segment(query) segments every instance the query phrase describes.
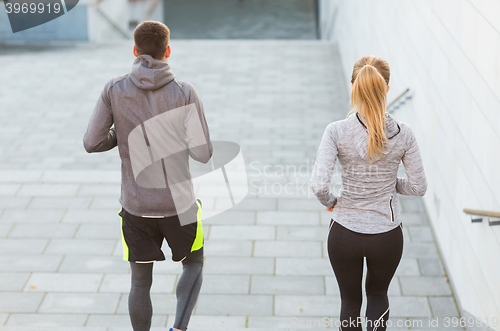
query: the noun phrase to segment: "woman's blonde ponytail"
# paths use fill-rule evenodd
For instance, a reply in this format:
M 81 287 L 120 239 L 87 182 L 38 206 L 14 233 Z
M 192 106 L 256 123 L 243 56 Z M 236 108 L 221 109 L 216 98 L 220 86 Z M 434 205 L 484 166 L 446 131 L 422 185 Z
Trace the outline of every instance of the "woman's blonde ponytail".
M 353 83 L 351 98 L 351 107 L 348 116 L 357 110 L 361 112 L 365 117 L 365 122 L 369 136 L 368 149 L 368 155 L 369 159 L 374 159 L 375 154 L 381 156 L 387 140 L 384 129 L 385 127 L 385 112 L 387 100 L 387 87 L 389 82 L 390 72 L 389 67 L 386 61 L 378 57 L 372 56 L 364 56 L 355 63 L 351 82 Z

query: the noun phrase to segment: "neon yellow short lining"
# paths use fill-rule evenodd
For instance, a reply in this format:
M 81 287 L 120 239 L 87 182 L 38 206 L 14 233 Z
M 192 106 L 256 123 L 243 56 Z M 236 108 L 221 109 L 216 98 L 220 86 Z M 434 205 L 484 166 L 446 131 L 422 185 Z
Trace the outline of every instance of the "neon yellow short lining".
M 121 220 L 121 226 L 122 238 L 123 256 L 123 260 L 128 261 L 129 257 L 129 251 L 128 246 L 125 240 L 123 232 L 123 219 L 121 215 L 120 215 L 123 210 L 123 208 L 122 208 L 119 214 L 119 216 Z
M 200 204 L 197 199 L 196 202 L 197 206 L 198 204 L 197 219 L 197 227 L 196 236 L 191 249 L 191 252 L 198 250 L 202 248 L 204 243 L 203 229 L 202 222 L 202 209 Z

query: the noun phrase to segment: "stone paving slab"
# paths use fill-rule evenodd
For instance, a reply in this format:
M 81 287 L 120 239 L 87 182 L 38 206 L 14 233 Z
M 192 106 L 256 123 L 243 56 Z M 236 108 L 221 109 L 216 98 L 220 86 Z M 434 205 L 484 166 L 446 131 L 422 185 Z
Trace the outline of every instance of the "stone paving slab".
M 6 237 L 10 232 L 15 225 L 16 224 L 10 223 L 0 223 L 0 237 Z
M 175 294 L 171 293 L 165 294 L 151 293 L 151 299 L 155 312 L 162 314 L 175 314 L 176 310 L 176 298 Z M 121 294 L 118 306 L 118 308 L 114 311 L 109 314 L 115 313 L 120 314 L 128 314 L 128 294 Z
M 438 258 L 419 258 L 418 261 L 419 265 L 422 275 L 427 276 L 444 276 L 445 274 L 442 261 Z
M 0 331 L 109 331 L 109 328 L 105 327 L 76 327 L 72 326 L 68 327 L 57 327 L 49 326 L 51 327 L 35 326 L 31 327 L 25 326 L 4 326 L 0 327 Z M 130 331 L 130 329 L 126 330 Z
M 282 317 L 276 316 L 270 317 L 254 316 L 250 316 L 248 322 L 249 327 L 262 328 L 266 329 L 269 325 L 273 325 L 277 328 L 284 329 L 292 327 L 308 329 L 313 329 L 315 325 L 321 329 L 325 329 L 324 328 L 325 323 L 322 318 L 315 317 L 311 316 L 305 317 L 300 316 L 294 317 Z
M 41 313 L 69 313 L 73 314 L 78 313 L 111 314 L 115 313 L 121 296 L 120 294 L 108 293 L 63 293 L 51 292 L 46 294 L 43 301 L 38 310 Z M 28 294 L 33 295 L 36 293 L 25 293 Z
M 396 276 L 416 276 L 420 275 L 417 259 L 413 258 L 409 258 L 403 257 L 405 258 L 402 258 L 398 267 L 396 271 Z
M 417 276 L 413 277 L 399 277 L 400 282 L 403 295 L 426 295 L 430 296 L 437 295 L 451 295 L 451 291 L 448 281 L 443 277 L 434 277 Z
M 453 296 L 447 296 L 439 297 L 429 296 L 429 300 L 434 317 L 435 316 L 440 317 L 448 317 L 459 316 L 459 314 Z
M 196 309 L 196 314 L 211 315 L 255 315 L 259 316 L 264 315 L 270 316 L 273 315 L 273 295 L 234 295 L 212 294 L 206 294 L 199 297 Z M 213 303 L 217 301 L 217 305 Z
M 45 252 L 45 253 L 50 255 L 54 254 L 79 255 L 110 255 L 118 241 L 118 239 L 52 239 L 49 244 Z
M 16 254 L 14 255 L 4 256 L 0 255 L 0 272 L 33 272 L 37 271 L 44 272 L 55 272 L 59 267 L 64 256 L 58 255 L 51 256 L 41 255 L 22 255 Z
M 97 195 L 102 196 L 111 196 L 115 198 L 119 196 L 121 187 L 120 185 L 112 184 L 81 184 L 77 192 L 77 196 L 93 196 Z
M 26 239 L 10 238 L 6 239 L 2 238 L 0 241 L 0 251 L 4 254 L 8 252 L 14 252 L 18 254 L 41 254 L 49 243 L 49 239 Z
M 420 226 L 422 227 L 412 226 L 414 227 L 410 227 L 410 233 L 412 240 L 412 241 L 419 242 L 433 242 L 434 240 L 433 235 L 432 237 L 432 232 L 429 226 Z
M 119 258 L 108 256 L 73 256 L 69 257 L 65 257 L 58 269 L 59 272 L 69 272 L 86 273 L 123 272 L 127 272 L 130 268 L 129 264 Z
M 242 225 L 255 224 L 256 215 L 256 211 L 235 211 L 229 210 L 211 217 L 204 222 L 207 224 L 223 224 L 238 225 Z
M 403 249 L 403 258 L 438 258 L 438 253 L 436 245 L 434 242 L 430 243 L 422 242 L 405 242 Z
M 310 276 L 314 275 L 329 276 L 333 273 L 331 266 L 327 258 L 296 258 L 280 257 L 276 259 L 276 275 L 288 275 L 293 276 L 297 275 L 304 276 Z
M 14 197 L 6 196 L 8 197 L 3 197 L 0 201 L 0 208 L 17 208 L 22 209 L 26 207 L 29 203 L 31 201 L 31 197 Z
M 252 257 L 248 258 L 244 257 L 206 257 L 204 267 L 204 273 L 209 274 L 258 274 L 265 275 L 274 273 L 275 263 L 275 258 L 259 257 Z
M 104 224 L 96 223 L 84 223 L 78 226 L 78 231 L 74 234 L 74 238 L 83 239 L 121 239 L 121 230 L 120 226 L 116 223 L 108 223 Z
M 16 194 L 16 192 L 18 192 L 21 186 L 21 184 L 12 184 L 6 183 L 0 186 L 0 195 L 5 196 L 11 196 Z
M 234 257 L 238 256 L 245 257 L 250 257 L 254 246 L 252 241 L 222 240 L 210 239 L 212 240 L 207 240 L 205 245 L 206 249 L 206 256 L 230 256 Z
M 403 222 L 404 222 L 404 226 L 409 225 L 407 226 L 416 225 L 420 225 L 424 226 L 428 225 L 426 217 L 426 214 L 422 213 L 406 213 L 402 212 L 401 214 Z
M 11 272 L 9 273 L 0 273 L 0 291 L 8 291 L 17 292 L 22 290 L 27 281 L 31 274 L 27 272 L 22 273 L 18 272 Z
M 23 290 L 26 292 L 72 292 L 96 292 L 103 278 L 102 274 L 57 273 L 32 273 L 26 283 L 26 285 Z
M 262 225 L 300 225 L 304 226 L 315 225 L 320 225 L 320 220 L 318 212 L 290 211 L 263 211 L 257 213 L 257 224 Z
M 250 279 L 252 276 L 252 288 L 255 288 L 254 281 L 255 277 L 259 276 L 241 275 L 203 275 L 202 293 L 221 294 L 250 294 Z M 268 293 L 259 293 L 262 294 L 270 294 Z
M 86 209 L 75 209 L 69 208 L 65 214 L 62 222 L 75 223 L 109 223 L 116 224 L 120 221 L 118 214 L 120 210 L 115 208 L 109 209 L 92 210 Z
M 199 330 L 203 330 L 211 328 L 217 329 L 218 328 L 225 330 L 242 329 L 246 327 L 247 321 L 247 317 L 243 315 L 229 316 L 202 315 L 193 315 L 190 321 L 190 329 Z M 169 317 L 174 321 L 175 316 Z
M 250 226 L 242 225 L 212 225 L 210 230 L 209 239 L 218 239 L 241 240 L 275 240 L 275 227 L 271 226 L 249 225 Z
M 17 196 L 63 196 L 74 196 L 78 190 L 80 186 L 79 184 L 46 184 L 30 183 L 28 184 L 24 184 L 21 189 L 17 192 Z
M 14 209 L 5 209 L 1 215 L 0 222 L 31 223 L 56 223 L 60 222 L 63 216 L 66 212 L 66 209 L 36 210 Z
M 457 325 L 455 326 L 451 325 L 451 320 L 445 320 L 441 317 L 432 317 L 428 318 L 408 318 L 408 325 L 411 325 L 411 330 L 454 330 L 452 331 L 459 330 L 464 330 L 464 328 Z
M 276 257 L 322 257 L 322 242 L 318 241 L 319 242 L 304 241 L 300 242 L 288 241 L 257 241 L 257 239 L 254 243 L 254 247 L 253 256 L 257 257 L 261 256 Z
M 277 226 L 277 240 L 286 240 L 301 241 L 320 240 L 326 241 L 327 237 L 327 233 L 325 231 L 325 227 L 319 226 Z
M 129 273 L 121 274 L 117 274 L 107 273 L 99 284 L 98 292 L 103 293 L 129 293 L 131 285 L 131 277 Z M 177 275 L 154 274 L 154 282 L 151 288 L 151 293 L 174 293 L 176 281 L 177 281 Z
M 391 296 L 389 297 L 391 313 L 389 314 L 393 317 L 427 317 L 432 315 L 428 301 L 425 296 Z
M 188 330 L 323 330 L 315 324 L 325 318 L 338 319 L 340 304 L 338 287 L 325 249 L 330 217 L 308 189 L 312 166 L 323 131 L 330 122 L 344 118 L 348 110 L 348 96 L 335 44 L 314 41 L 173 41 L 171 64 L 178 78 L 193 83 L 203 101 L 213 140 L 229 140 L 240 144 L 247 169 L 249 192 L 245 200 L 232 209 L 221 213 L 221 190 L 214 190 L 213 198 L 204 201 L 205 264 L 202 291 Z M 33 53 L 0 56 L 9 65 L 3 69 L 0 118 L 5 127 L 0 133 L 0 259 L 0 330 L 45 331 L 130 331 L 127 303 L 130 284 L 130 265 L 123 260 L 119 225 L 120 161 L 117 149 L 105 153 L 87 154 L 82 145 L 82 138 L 99 93 L 109 78 L 129 72 L 133 59 L 129 41 L 102 45 L 78 44 L 73 47 L 36 53 L 38 66 L 32 67 Z M 400 322 L 459 315 L 447 278 L 421 198 L 397 196 L 403 220 L 404 250 L 403 257 L 389 289 L 392 322 Z M 172 261 L 167 244 L 162 247 L 167 260 L 155 263 L 152 296 L 155 314 L 152 331 L 169 330 L 175 317 L 175 287 L 183 265 Z M 80 77 L 54 95 L 53 86 L 74 76 Z M 28 84 L 34 93 L 28 99 L 20 92 Z M 416 329 L 403 325 L 390 330 Z M 336 174 L 332 183 L 337 185 L 341 177 Z M 367 307 L 365 297 L 361 311 Z
M 251 287 L 251 294 L 289 294 L 291 295 L 296 294 L 319 295 L 325 294 L 324 277 L 316 276 L 260 276 L 256 275 L 252 276 Z
M 58 327 L 62 326 L 71 327 L 79 327 L 84 325 L 88 318 L 88 314 L 24 314 L 21 313 L 17 314 L 10 314 L 8 320 L 4 325 L 11 326 L 40 327 Z
M 299 316 L 303 315 L 308 316 L 317 316 L 321 317 L 328 316 L 337 316 L 340 312 L 340 298 L 335 296 L 315 295 L 286 295 L 288 296 L 280 295 L 275 295 L 275 316 Z
M 40 222 L 35 224 L 31 223 L 17 223 L 11 230 L 9 234 L 9 238 L 72 238 L 77 230 L 78 226 L 77 224 L 46 223 Z
M 0 298 L 0 313 L 13 313 L 17 312 L 22 313 L 32 313 L 36 312 L 44 296 L 44 293 L 33 293 L 11 292 L 2 292 Z
M 64 208 L 88 208 L 92 200 L 90 197 L 68 197 L 64 196 L 54 197 L 36 196 L 31 199 L 29 204 L 28 209 L 41 209 Z
M 104 326 L 113 327 L 127 327 L 131 329 L 130 324 L 130 318 L 128 314 L 111 315 L 97 314 L 92 314 L 87 318 L 85 325 L 88 327 L 100 327 Z M 167 322 L 167 315 L 155 314 L 151 324 L 152 327 L 164 327 Z

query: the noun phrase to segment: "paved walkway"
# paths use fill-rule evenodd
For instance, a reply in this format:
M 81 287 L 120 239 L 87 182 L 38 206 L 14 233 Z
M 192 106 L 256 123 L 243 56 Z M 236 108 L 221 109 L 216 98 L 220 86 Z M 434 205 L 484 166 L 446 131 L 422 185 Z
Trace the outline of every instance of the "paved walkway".
M 311 168 L 324 128 L 331 122 L 346 117 L 348 99 L 335 45 L 317 41 L 172 41 L 172 66 L 179 79 L 193 82 L 202 98 L 213 140 L 233 140 L 241 145 L 247 167 L 251 191 L 246 199 L 234 209 L 205 220 L 206 260 L 203 288 L 189 330 L 290 329 L 308 327 L 312 330 L 324 329 L 326 317 L 337 320 L 340 308 L 338 288 L 325 251 L 329 215 L 309 192 L 308 184 Z M 69 330 L 114 331 L 131 330 L 127 313 L 127 298 L 130 280 L 128 263 L 121 260 L 121 241 L 119 223 L 120 162 L 117 149 L 110 152 L 88 155 L 83 148 L 82 138 L 95 103 L 105 83 L 113 76 L 129 72 L 132 62 L 131 43 L 125 42 L 107 46 L 85 45 L 1 55 L 0 124 L 0 319 L 0 330 Z M 403 258 L 390 288 L 391 318 L 395 330 L 417 329 L 427 329 L 429 321 L 459 314 L 420 198 L 401 198 L 405 241 Z M 182 266 L 169 261 L 155 264 L 153 331 L 172 327 L 175 302 L 174 288 Z M 203 206 L 207 216 L 215 208 L 208 203 Z M 421 320 L 423 327 L 415 327 L 414 320 Z

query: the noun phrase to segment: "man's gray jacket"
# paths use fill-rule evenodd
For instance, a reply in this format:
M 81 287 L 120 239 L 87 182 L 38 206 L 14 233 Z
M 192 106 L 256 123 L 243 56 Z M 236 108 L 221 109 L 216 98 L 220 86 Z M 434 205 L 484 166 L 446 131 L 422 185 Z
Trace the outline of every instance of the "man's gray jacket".
M 141 216 L 171 216 L 183 213 L 196 202 L 189 167 L 189 156 L 200 162 L 207 163 L 212 155 L 213 149 L 203 107 L 195 89 L 191 84 L 176 80 L 168 62 L 155 59 L 148 55 L 140 55 L 134 62 L 131 73 L 111 79 L 105 86 L 100 96 L 83 139 L 84 146 L 87 152 L 103 152 L 118 146 L 121 162 L 121 196 L 119 201 L 125 210 L 134 215 Z

